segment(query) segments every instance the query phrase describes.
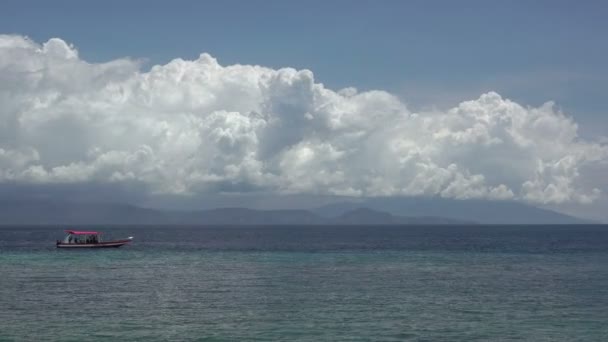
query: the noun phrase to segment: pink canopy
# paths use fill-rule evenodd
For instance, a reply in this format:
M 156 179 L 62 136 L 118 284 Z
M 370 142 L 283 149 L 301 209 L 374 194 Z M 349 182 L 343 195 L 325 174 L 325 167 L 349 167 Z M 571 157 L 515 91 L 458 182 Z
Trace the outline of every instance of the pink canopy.
M 82 231 L 66 230 L 67 233 L 77 235 L 95 235 L 99 234 L 98 232 L 88 231 Z

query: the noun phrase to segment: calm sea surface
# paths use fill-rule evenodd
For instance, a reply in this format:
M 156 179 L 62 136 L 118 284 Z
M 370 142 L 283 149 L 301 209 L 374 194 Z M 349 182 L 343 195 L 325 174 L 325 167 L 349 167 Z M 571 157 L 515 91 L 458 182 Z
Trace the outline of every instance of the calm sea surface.
M 308 227 L 287 226 L 283 227 L 124 227 L 98 228 L 109 236 L 117 238 L 135 236 L 134 243 L 119 249 L 97 250 L 57 250 L 53 243 L 64 235 L 61 227 L 0 227 L 0 341 L 405 341 L 608 341 L 608 226 L 504 226 Z

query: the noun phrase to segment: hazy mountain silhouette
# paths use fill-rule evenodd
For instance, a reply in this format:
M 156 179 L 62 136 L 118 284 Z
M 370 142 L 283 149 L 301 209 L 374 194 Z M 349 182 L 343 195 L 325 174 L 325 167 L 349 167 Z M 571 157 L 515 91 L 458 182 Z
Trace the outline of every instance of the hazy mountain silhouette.
M 508 201 L 466 200 L 455 200 L 439 198 L 372 198 L 354 202 L 343 202 L 324 206 L 311 210 L 322 217 L 335 217 L 361 207 L 387 212 L 393 215 L 421 217 L 443 217 L 456 220 L 473 221 L 484 224 L 585 224 L 594 222 L 548 210 L 516 202 Z
M 312 210 L 257 210 L 242 208 L 227 208 L 192 211 L 180 211 L 143 208 L 128 204 L 73 202 L 46 200 L 8 200 L 0 201 L 0 225 L 13 225 L 38 224 L 44 225 L 133 224 L 241 225 L 270 225 L 293 224 L 305 225 L 336 224 L 469 224 L 479 223 L 500 224 L 550 224 L 554 223 L 571 224 L 591 222 L 554 212 L 511 202 L 465 201 L 426 199 L 394 199 L 371 199 L 354 203 L 341 203 L 325 206 Z

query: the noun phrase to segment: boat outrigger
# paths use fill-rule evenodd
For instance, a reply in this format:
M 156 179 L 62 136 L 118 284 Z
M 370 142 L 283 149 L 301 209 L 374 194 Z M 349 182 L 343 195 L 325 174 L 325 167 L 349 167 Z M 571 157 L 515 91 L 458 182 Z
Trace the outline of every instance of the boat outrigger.
M 102 241 L 100 232 L 88 231 L 82 231 L 66 230 L 67 234 L 63 240 L 57 240 L 56 245 L 57 248 L 116 248 L 129 243 L 133 240 L 133 236 L 126 239 L 109 241 Z

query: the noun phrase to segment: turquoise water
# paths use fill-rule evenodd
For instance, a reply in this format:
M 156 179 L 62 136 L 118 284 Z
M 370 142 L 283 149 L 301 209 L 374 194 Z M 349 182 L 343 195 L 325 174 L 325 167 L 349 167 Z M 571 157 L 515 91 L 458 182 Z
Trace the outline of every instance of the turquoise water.
M 608 229 L 604 227 L 380 227 L 170 228 L 112 228 L 103 230 L 116 237 L 135 236 L 135 244 L 118 249 L 78 251 L 56 250 L 52 243 L 62 235 L 61 229 L 48 227 L 0 228 L 0 341 L 360 341 L 520 341 L 608 341 Z

